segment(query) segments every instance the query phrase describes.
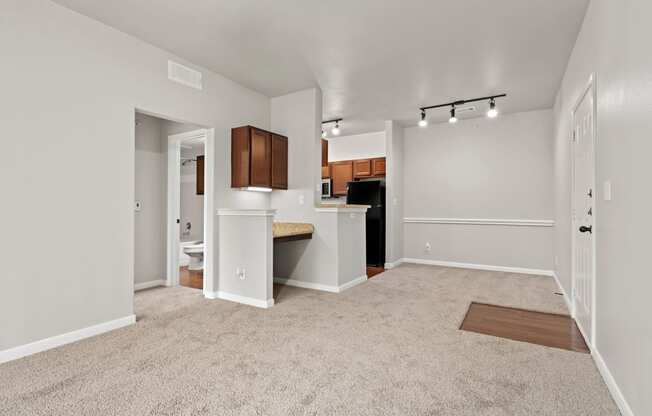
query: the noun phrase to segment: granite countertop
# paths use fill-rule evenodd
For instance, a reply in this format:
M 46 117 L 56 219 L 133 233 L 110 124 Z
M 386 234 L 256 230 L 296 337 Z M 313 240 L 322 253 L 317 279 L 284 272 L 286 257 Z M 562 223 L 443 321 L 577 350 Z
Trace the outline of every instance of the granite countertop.
M 300 223 L 278 222 L 273 222 L 273 238 L 282 238 L 310 234 L 314 233 L 314 225 L 307 223 Z

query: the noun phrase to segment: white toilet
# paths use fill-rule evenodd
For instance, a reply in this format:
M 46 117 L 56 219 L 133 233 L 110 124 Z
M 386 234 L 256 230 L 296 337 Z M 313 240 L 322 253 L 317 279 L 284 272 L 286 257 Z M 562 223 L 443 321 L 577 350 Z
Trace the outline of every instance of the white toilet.
M 189 261 L 188 270 L 203 270 L 203 264 L 204 246 L 203 242 L 198 242 L 195 244 L 191 244 L 183 246 L 183 252 L 189 257 Z

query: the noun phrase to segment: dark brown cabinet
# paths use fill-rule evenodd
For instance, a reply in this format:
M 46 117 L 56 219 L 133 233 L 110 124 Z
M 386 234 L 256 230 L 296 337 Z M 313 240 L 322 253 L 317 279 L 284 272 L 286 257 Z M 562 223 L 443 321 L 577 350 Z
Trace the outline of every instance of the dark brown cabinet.
M 322 159 L 321 166 L 323 167 L 328 166 L 328 141 L 324 139 L 321 139 L 321 161 Z
M 342 161 L 340 162 L 334 162 L 330 164 L 330 171 L 332 183 L 332 196 L 345 196 L 347 193 L 347 183 L 353 180 L 353 161 Z
M 197 156 L 196 161 L 196 195 L 204 195 L 204 162 L 205 158 L 202 154 L 202 156 Z
M 271 162 L 271 180 L 272 188 L 281 189 L 288 189 L 288 141 L 287 137 L 282 136 L 272 133 L 271 140 L 271 153 L 272 157 Z
M 287 181 L 288 147 L 287 138 L 267 131 L 250 126 L 245 126 L 232 129 L 232 156 L 231 160 L 232 168 L 232 187 L 236 188 L 255 187 L 282 189 L 287 189 Z

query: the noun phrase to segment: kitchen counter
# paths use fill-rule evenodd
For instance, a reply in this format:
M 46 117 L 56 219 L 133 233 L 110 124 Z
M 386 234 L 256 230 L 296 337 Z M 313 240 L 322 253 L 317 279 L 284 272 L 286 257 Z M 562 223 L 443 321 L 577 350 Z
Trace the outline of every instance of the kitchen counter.
M 338 203 L 328 204 L 330 203 L 321 203 L 323 204 L 319 204 L 315 207 L 320 208 L 347 208 L 362 209 L 366 209 L 371 207 L 368 205 L 358 205 L 354 204 Z
M 306 239 L 311 239 L 314 232 L 314 225 L 307 223 L 298 223 L 278 222 L 274 222 L 272 230 L 273 234 L 273 238 L 275 242 L 292 241 Z

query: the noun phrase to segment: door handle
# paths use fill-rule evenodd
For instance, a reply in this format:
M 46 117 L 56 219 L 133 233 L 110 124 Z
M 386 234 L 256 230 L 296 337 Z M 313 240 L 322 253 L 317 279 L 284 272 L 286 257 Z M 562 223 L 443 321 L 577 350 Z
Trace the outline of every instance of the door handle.
M 581 226 L 580 225 L 579 230 L 581 233 L 585 233 L 587 232 L 591 234 L 592 234 L 592 226 Z

